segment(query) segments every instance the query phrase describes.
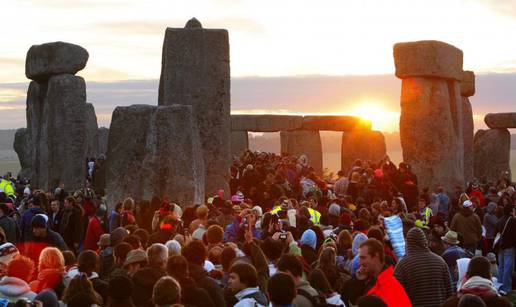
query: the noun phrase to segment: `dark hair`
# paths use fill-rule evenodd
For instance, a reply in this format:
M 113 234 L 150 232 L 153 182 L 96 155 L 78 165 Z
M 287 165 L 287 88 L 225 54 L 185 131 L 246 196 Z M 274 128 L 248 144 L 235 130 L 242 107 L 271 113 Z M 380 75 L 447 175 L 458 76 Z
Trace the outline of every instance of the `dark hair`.
M 116 203 L 115 207 L 115 211 L 117 211 L 121 209 L 122 209 L 123 204 L 121 203 L 123 202 L 120 202 Z
M 469 277 L 478 276 L 487 279 L 491 279 L 490 264 L 486 257 L 480 256 L 476 256 L 470 259 L 467 271 L 467 276 Z
M 145 248 L 147 247 L 149 236 L 149 234 L 147 230 L 143 228 L 138 228 L 138 229 L 134 231 L 133 235 L 137 236 L 140 240 L 142 247 Z
M 152 299 L 154 304 L 159 305 L 171 305 L 179 302 L 181 289 L 177 281 L 173 278 L 169 276 L 162 276 L 156 283 L 153 288 L 153 294 Z
M 245 262 L 235 262 L 230 268 L 229 273 L 233 273 L 238 275 L 241 283 L 246 285 L 246 287 L 256 287 L 257 285 L 257 272 L 254 266 Z
M 81 272 L 89 274 L 95 271 L 99 262 L 98 257 L 98 256 L 94 251 L 90 250 L 85 250 L 79 254 L 77 261 L 78 267 L 78 271 Z
M 296 296 L 296 286 L 294 281 L 290 275 L 286 273 L 281 272 L 277 272 L 269 279 L 268 284 L 268 292 L 270 300 L 276 305 L 290 305 Z
M 375 295 L 366 295 L 368 296 L 363 296 L 359 299 L 357 301 L 357 306 L 360 307 L 388 307 L 387 305 L 382 299 Z
M 334 292 L 329 282 L 324 273 L 321 269 L 315 269 L 310 273 L 309 278 L 309 282 L 311 286 L 317 290 L 325 295 L 329 295 Z
M 132 279 L 125 275 L 121 274 L 113 277 L 109 279 L 108 294 L 110 299 L 123 300 L 128 299 L 131 297 L 133 290 L 133 284 Z
M 129 243 L 133 248 L 133 249 L 137 249 L 141 247 L 140 239 L 139 237 L 133 234 L 126 236 L 123 240 L 123 242 Z
M 373 238 L 377 239 L 380 243 L 383 243 L 384 241 L 384 234 L 380 227 L 378 226 L 372 226 L 374 227 L 370 227 L 368 232 L 367 234 L 368 238 Z
M 274 240 L 270 237 L 267 237 L 262 243 L 261 248 L 268 259 L 274 261 L 281 257 L 284 246 L 283 242 L 282 242 L 278 240 Z
M 9 213 L 9 209 L 6 203 L 0 203 L 0 209 L 3 213 L 4 215 L 8 215 Z
M 510 204 L 506 204 L 503 208 L 503 214 L 506 216 L 510 216 L 512 213 L 514 207 L 513 205 L 509 203 Z
M 65 261 L 65 266 L 69 266 L 75 264 L 76 264 L 77 260 L 75 255 L 72 251 L 66 250 L 67 251 L 62 251 L 62 254 Z
M 366 247 L 368 248 L 368 253 L 372 258 L 376 255 L 378 255 L 380 259 L 380 260 L 383 264 L 385 261 L 385 256 L 384 247 L 382 243 L 376 239 L 372 238 L 371 238 L 364 241 L 360 244 L 359 248 Z
M 113 254 L 115 258 L 121 258 L 124 262 L 126 258 L 129 251 L 130 251 L 133 249 L 131 245 L 130 244 L 125 242 L 121 242 L 115 246 L 113 250 Z
M 301 262 L 296 256 L 288 254 L 284 254 L 278 261 L 277 266 L 278 270 L 284 272 L 289 272 L 295 277 L 302 277 L 303 270 L 303 266 Z
M 220 257 L 221 264 L 224 270 L 228 270 L 232 262 L 236 257 L 236 253 L 234 249 L 228 246 L 226 246 L 222 251 Z
M 173 277 L 177 279 L 179 281 L 184 280 L 188 275 L 188 264 L 187 260 L 184 256 L 180 255 L 176 255 L 169 258 L 168 257 L 166 270 L 168 275 Z
M 198 240 L 194 240 L 182 248 L 182 254 L 188 261 L 202 266 L 203 265 L 206 258 L 206 248 L 202 242 Z

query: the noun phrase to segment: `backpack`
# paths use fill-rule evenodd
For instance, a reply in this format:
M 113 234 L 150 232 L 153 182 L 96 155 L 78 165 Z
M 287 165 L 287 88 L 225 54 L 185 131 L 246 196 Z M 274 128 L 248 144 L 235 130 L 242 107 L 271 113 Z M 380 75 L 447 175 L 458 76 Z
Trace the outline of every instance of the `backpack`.
M 340 307 L 340 306 L 327 303 L 326 298 L 326 297 L 319 292 L 318 291 L 318 295 L 314 296 L 309 293 L 305 290 L 297 288 L 297 294 L 298 294 L 306 298 L 311 302 L 314 307 Z

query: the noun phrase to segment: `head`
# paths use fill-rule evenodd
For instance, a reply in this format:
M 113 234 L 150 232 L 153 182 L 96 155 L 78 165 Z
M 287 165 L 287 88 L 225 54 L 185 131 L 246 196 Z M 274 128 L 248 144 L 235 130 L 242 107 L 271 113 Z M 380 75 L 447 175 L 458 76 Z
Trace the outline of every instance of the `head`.
M 123 204 L 123 210 L 130 211 L 132 211 L 133 210 L 135 205 L 134 204 L 134 200 L 132 198 L 128 197 L 129 198 L 124 199 Z
M 74 205 L 76 201 L 74 197 L 72 196 L 67 196 L 69 197 L 65 198 L 64 204 L 65 208 L 70 208 Z
M 148 261 L 150 266 L 159 267 L 165 269 L 168 257 L 168 250 L 166 246 L 162 244 L 158 243 L 154 243 L 156 244 L 151 245 L 147 250 Z
M 198 219 L 207 219 L 208 217 L 209 210 L 207 206 L 203 205 L 200 205 L 202 206 L 197 207 L 195 214 Z
M 149 238 L 149 234 L 147 230 L 143 228 L 138 228 L 138 229 L 134 231 L 133 235 L 138 236 L 139 239 L 143 249 L 147 247 L 147 243 Z
M 130 299 L 133 291 L 133 283 L 131 278 L 127 276 L 120 274 L 122 275 L 116 275 L 109 280 L 108 290 L 109 300 L 113 301 L 126 300 Z
M 293 279 L 288 273 L 278 272 L 269 279 L 267 287 L 268 294 L 271 302 L 273 306 L 290 305 L 296 296 L 296 285 Z
M 77 263 L 77 259 L 75 255 L 72 251 L 67 250 L 62 252 L 65 263 L 65 267 L 69 267 L 74 265 Z
M 182 254 L 181 253 L 181 244 L 176 240 L 170 240 L 166 242 L 165 245 L 167 248 L 169 253 L 169 257 Z
M 33 236 L 37 238 L 45 238 L 47 235 L 47 222 L 44 216 L 38 214 L 33 217 L 31 221 L 32 231 Z
M 301 282 L 302 278 L 303 270 L 303 266 L 300 260 L 296 256 L 288 254 L 283 254 L 285 255 L 281 256 L 277 264 L 277 269 L 282 272 L 289 274 L 293 278 L 297 286 Z
M 183 256 L 188 260 L 188 262 L 202 266 L 203 266 L 206 258 L 207 254 L 206 248 L 202 242 L 198 240 L 193 240 L 193 241 L 189 243 L 185 246 L 183 247 L 182 252 Z
M 477 276 L 487 279 L 491 279 L 491 268 L 490 263 L 488 259 L 482 256 L 475 256 L 470 260 L 466 274 L 466 278 L 468 279 L 472 277 Z
M 64 270 L 64 258 L 62 254 L 59 249 L 52 247 L 46 247 L 41 251 L 39 258 L 38 267 L 38 271 L 40 272 L 46 269 L 53 269 Z
M 243 262 L 235 262 L 230 268 L 229 273 L 228 288 L 235 292 L 237 292 L 246 288 L 255 287 L 257 286 L 257 272 L 254 266 L 250 264 Z
M 127 254 L 125 262 L 124 262 L 123 266 L 127 271 L 130 276 L 131 276 L 135 273 L 141 268 L 147 265 L 148 261 L 147 254 L 146 252 L 140 249 L 133 249 Z
M 334 248 L 330 246 L 324 246 L 321 251 L 319 255 L 319 265 L 321 268 L 328 269 L 335 269 L 336 267 L 336 256 L 337 256 L 336 252 Z
M 97 253 L 91 250 L 88 250 L 81 252 L 78 257 L 77 262 L 79 272 L 85 273 L 87 276 L 91 276 L 93 272 L 97 271 L 99 263 L 99 259 Z
M 158 306 L 163 305 L 172 305 L 180 302 L 181 293 L 181 289 L 179 283 L 173 278 L 169 276 L 164 276 L 159 279 L 154 286 L 153 290 L 152 299 L 153 303 Z
M 115 259 L 115 263 L 121 266 L 122 266 L 126 259 L 128 253 L 132 250 L 132 246 L 125 242 L 123 242 L 116 245 L 113 250 L 113 255 Z
M 55 200 L 51 202 L 50 205 L 51 210 L 53 213 L 57 213 L 59 210 L 59 201 Z
M 184 256 L 180 255 L 175 255 L 168 258 L 167 263 L 167 274 L 172 277 L 179 281 L 180 281 L 188 277 L 189 272 L 188 271 L 188 262 Z
M 85 299 L 97 299 L 93 286 L 91 282 L 85 274 L 80 274 L 75 277 L 70 281 L 69 286 L 65 290 L 62 300 L 63 302 L 68 304 L 68 306 L 72 305 L 73 305 L 69 303 L 79 295 L 85 295 Z M 95 303 L 100 304 L 100 301 Z
M 421 194 L 418 199 L 418 206 L 419 210 L 421 210 L 427 207 L 428 203 L 428 196 L 425 194 Z
M 358 250 L 359 262 L 360 266 L 369 277 L 376 277 L 381 271 L 384 265 L 385 261 L 384 246 L 378 240 L 374 239 L 367 239 L 361 243 Z
M 31 282 L 33 274 L 35 269 L 35 265 L 33 261 L 28 257 L 21 255 L 16 255 L 7 265 L 6 270 L 7 276 L 11 277 L 15 277 L 23 280 L 26 282 Z
M 129 243 L 132 247 L 134 249 L 141 249 L 142 247 L 142 245 L 139 237 L 133 234 L 126 236 L 123 240 L 123 242 L 125 242 Z

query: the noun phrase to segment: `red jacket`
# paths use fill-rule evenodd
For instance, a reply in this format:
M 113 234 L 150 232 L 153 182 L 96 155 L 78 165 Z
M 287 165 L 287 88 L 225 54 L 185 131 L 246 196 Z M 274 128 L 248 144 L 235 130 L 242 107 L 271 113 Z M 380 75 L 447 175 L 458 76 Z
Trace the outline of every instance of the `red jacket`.
M 479 201 L 481 208 L 484 208 L 485 206 L 485 198 L 482 192 L 478 189 L 475 189 L 471 191 L 469 195 L 470 198 L 474 196 L 476 196 L 479 200 Z
M 393 273 L 394 271 L 392 265 L 378 275 L 377 280 L 374 286 L 368 291 L 367 295 L 376 295 L 384 301 L 388 307 L 413 307 L 403 287 L 399 282 L 394 276 Z
M 100 240 L 100 236 L 105 233 L 104 232 L 104 231 L 99 220 L 96 216 L 92 216 L 89 220 L 84 243 L 84 250 L 91 250 L 96 251 L 98 248 L 98 241 Z

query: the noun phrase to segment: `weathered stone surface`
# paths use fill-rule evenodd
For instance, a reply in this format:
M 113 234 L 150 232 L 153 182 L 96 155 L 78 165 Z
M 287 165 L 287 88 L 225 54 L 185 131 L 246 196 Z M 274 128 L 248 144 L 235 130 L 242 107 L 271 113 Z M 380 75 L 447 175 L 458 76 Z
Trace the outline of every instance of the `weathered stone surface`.
M 490 113 L 485 116 L 484 120 L 486 124 L 489 128 L 498 128 L 502 129 L 507 128 L 516 128 L 516 112 L 510 112 L 508 113 Z
M 204 203 L 204 165 L 199 134 L 191 106 L 178 105 L 166 106 L 133 105 L 128 107 L 118 107 L 114 110 L 110 127 L 106 166 L 106 172 L 108 201 L 111 206 L 127 197 L 132 197 L 136 200 L 149 199 L 155 195 L 163 197 L 182 205 L 190 205 Z
M 470 97 L 474 95 L 475 93 L 475 75 L 473 71 L 464 71 L 462 75 L 461 88 L 461 95 L 465 97 Z
M 356 159 L 360 159 L 363 161 L 367 161 L 378 162 L 386 156 L 386 145 L 384 135 L 379 131 L 356 130 L 358 131 L 343 132 L 341 154 L 341 170 L 348 172 Z
M 432 189 L 439 185 L 443 185 L 446 189 L 451 189 L 456 185 L 463 185 L 464 170 L 463 161 L 464 154 L 463 139 L 462 101 L 458 82 L 451 80 L 428 78 L 408 78 L 402 80 L 400 130 L 400 135 L 404 161 L 410 164 L 414 173 L 418 176 L 419 187 L 428 187 Z
M 231 134 L 231 152 L 233 157 L 239 157 L 249 148 L 249 144 L 248 135 L 247 131 L 232 131 Z
M 105 156 L 107 152 L 108 142 L 109 129 L 105 127 L 102 127 L 98 128 L 98 134 L 97 132 L 98 138 L 98 156 L 103 155 Z
M 321 175 L 323 170 L 322 151 L 322 145 L 319 131 L 280 131 L 281 153 L 287 153 L 299 157 L 302 155 L 306 155 L 308 157 L 309 163 L 314 169 L 317 174 Z
M 205 29 L 197 27 L 189 27 L 187 28 L 167 28 L 164 39 L 162 59 L 162 66 L 159 90 L 159 105 L 170 105 L 174 104 L 191 105 L 198 124 L 204 158 L 206 174 L 206 192 L 211 194 L 223 187 L 229 194 L 229 185 L 227 180 L 231 158 L 230 82 L 230 64 L 228 34 L 227 30 L 211 29 Z
M 48 79 L 51 75 L 66 74 L 74 74 L 83 69 L 87 63 L 89 55 L 86 49 L 80 46 L 74 44 L 62 42 L 53 42 L 40 45 L 33 45 L 29 50 L 26 57 L 26 64 L 25 71 L 27 78 L 34 80 L 41 81 Z
M 28 134 L 27 128 L 21 128 L 16 131 L 15 136 L 13 147 L 18 156 L 20 163 L 21 169 L 18 175 L 19 178 L 31 178 L 32 174 L 32 151 L 31 153 L 32 148 Z
M 499 179 L 502 172 L 509 171 L 510 173 L 510 132 L 506 129 L 491 129 L 487 130 L 478 130 L 474 137 L 474 176 L 482 181 L 495 182 Z
M 303 121 L 302 130 L 314 130 L 321 131 L 325 130 L 330 131 L 342 131 L 363 130 L 361 129 L 370 130 L 371 128 L 371 122 L 357 117 L 351 116 L 304 116 Z
M 394 58 L 396 70 L 396 76 L 402 79 L 412 77 L 433 77 L 454 79 L 458 81 L 462 80 L 463 51 L 449 44 L 438 41 L 430 40 L 428 41 L 421 41 L 398 43 L 394 45 Z
M 27 97 L 27 122 L 26 141 L 31 147 L 27 165 L 31 165 L 32 183 L 33 187 L 48 189 L 56 186 L 61 182 L 65 184 L 65 188 L 71 190 L 84 186 L 84 179 L 86 175 L 85 162 L 90 152 L 94 151 L 95 143 L 91 141 L 94 137 L 90 135 L 92 128 L 97 126 L 95 113 L 92 105 L 86 103 L 86 90 L 83 78 L 67 74 L 50 77 L 49 81 L 44 83 L 30 82 Z
M 462 99 L 462 107 L 463 133 L 464 155 L 464 182 L 471 182 L 474 178 L 474 154 L 473 150 L 474 144 L 474 123 L 473 118 L 472 107 L 470 102 L 468 98 L 463 96 Z
M 231 115 L 231 127 L 233 131 L 242 131 L 265 132 L 272 132 L 296 130 L 302 129 L 303 123 L 303 117 L 295 115 L 269 115 L 265 114 L 261 115 Z
M 98 130 L 99 130 L 96 118 L 94 107 L 91 103 L 86 103 L 86 110 L 85 114 L 86 118 L 86 123 L 87 149 L 86 156 L 89 158 L 97 158 L 99 154 L 99 145 Z
M 186 23 L 185 28 L 202 28 L 202 23 L 201 25 L 200 21 L 195 18 L 192 18 Z

